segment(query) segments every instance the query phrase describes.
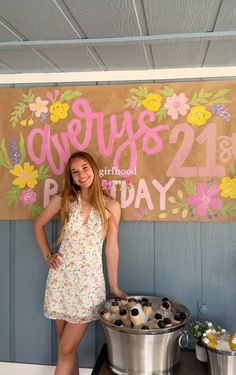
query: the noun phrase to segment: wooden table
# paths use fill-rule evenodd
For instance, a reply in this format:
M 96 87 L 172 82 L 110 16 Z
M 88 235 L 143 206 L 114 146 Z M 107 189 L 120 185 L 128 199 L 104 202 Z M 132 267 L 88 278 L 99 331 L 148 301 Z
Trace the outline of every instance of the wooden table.
M 172 370 L 172 375 L 208 375 L 208 367 L 206 363 L 201 362 L 196 359 L 195 352 L 191 351 L 181 351 L 181 359 L 180 363 Z M 107 346 L 108 345 L 104 344 L 97 360 L 94 368 L 91 375 L 114 375 L 112 371 L 109 369 L 107 357 Z

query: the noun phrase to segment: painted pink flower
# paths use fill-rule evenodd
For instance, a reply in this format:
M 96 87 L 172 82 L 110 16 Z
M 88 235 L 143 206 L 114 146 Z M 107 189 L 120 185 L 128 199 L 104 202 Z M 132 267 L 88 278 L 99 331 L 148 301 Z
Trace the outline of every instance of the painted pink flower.
M 167 97 L 164 106 L 167 110 L 168 108 L 167 114 L 174 120 L 176 120 L 178 118 L 179 114 L 182 115 L 186 115 L 189 108 L 189 106 L 187 103 L 188 100 L 184 93 L 180 93 L 179 95 L 174 94 L 170 97 Z
M 130 108 L 134 109 L 135 108 L 135 104 L 136 104 L 134 100 L 131 100 L 130 103 Z
M 102 189 L 104 190 L 108 189 L 106 190 L 111 190 L 113 186 L 113 181 L 111 180 L 112 181 L 108 181 L 104 179 L 103 181 L 102 179 Z
M 188 203 L 191 205 L 196 206 L 196 211 L 197 215 L 202 216 L 204 216 L 208 214 L 208 210 L 211 209 L 217 209 L 221 208 L 222 204 L 222 202 L 219 198 L 215 197 L 218 193 L 219 189 L 218 185 L 214 184 L 209 187 L 206 183 L 200 183 L 197 187 L 197 191 L 196 195 L 191 195 L 188 199 Z
M 19 198 L 21 201 L 23 205 L 29 205 L 35 202 L 36 200 L 36 198 L 37 194 L 31 189 L 26 189 L 22 190 L 19 196 Z
M 35 113 L 36 118 L 37 117 L 40 117 L 42 113 L 46 113 L 48 112 L 47 103 L 48 105 L 48 100 L 43 100 L 38 96 L 35 101 L 34 103 L 30 103 L 29 106 L 30 110 Z
M 132 183 L 133 182 L 129 179 L 126 179 L 125 181 L 127 185 L 131 185 Z
M 53 98 L 53 92 L 52 91 L 48 91 L 46 94 L 47 98 L 50 100 L 54 99 Z
M 59 90 L 54 90 L 53 92 L 51 91 L 47 91 L 46 95 L 48 99 L 52 101 L 55 100 L 59 93 Z

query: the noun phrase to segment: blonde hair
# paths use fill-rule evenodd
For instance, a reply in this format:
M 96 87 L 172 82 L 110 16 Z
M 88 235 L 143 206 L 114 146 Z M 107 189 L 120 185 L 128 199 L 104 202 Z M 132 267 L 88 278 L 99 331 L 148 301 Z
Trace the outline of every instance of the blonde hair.
M 65 227 L 69 219 L 70 207 L 70 203 L 76 201 L 78 198 L 78 192 L 80 191 L 80 187 L 74 183 L 71 172 L 70 168 L 72 163 L 75 159 L 82 159 L 88 163 L 92 169 L 94 174 L 94 178 L 91 186 L 90 197 L 90 204 L 98 211 L 101 218 L 102 226 L 105 235 L 106 234 L 108 225 L 108 219 L 105 206 L 104 196 L 110 196 L 102 190 L 98 167 L 95 161 L 91 155 L 85 152 L 79 151 L 72 154 L 68 160 L 65 168 L 64 175 L 63 191 L 61 194 L 62 198 L 61 217 L 61 229 L 59 237 L 57 244 L 60 244 L 63 238 Z

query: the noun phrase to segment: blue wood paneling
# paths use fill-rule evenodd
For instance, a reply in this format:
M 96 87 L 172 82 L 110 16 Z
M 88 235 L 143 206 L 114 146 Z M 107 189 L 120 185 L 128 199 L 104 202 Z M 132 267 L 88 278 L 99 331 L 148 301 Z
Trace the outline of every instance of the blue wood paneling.
M 236 252 L 235 248 L 236 244 L 236 225 L 233 221 L 232 223 L 217 223 L 213 224 L 209 223 L 202 224 L 202 297 L 203 301 L 206 305 L 206 313 L 204 314 L 207 319 L 211 319 L 225 328 L 229 330 L 236 331 Z
M 199 223 L 121 222 L 119 238 L 120 246 L 120 286 L 129 294 L 166 295 L 186 305 L 191 311 L 195 317 L 208 318 L 213 320 L 230 330 L 236 330 L 235 312 L 236 308 L 235 282 L 236 278 L 235 223 Z M 55 330 L 51 321 L 43 317 L 43 303 L 44 291 L 47 273 L 47 267 L 35 242 L 32 229 L 32 221 L 8 222 L 0 221 L 0 233 L 1 237 L 0 250 L 0 280 L 1 284 L 0 293 L 1 299 L 0 318 L 0 360 L 34 363 L 55 363 L 57 354 L 57 347 Z M 104 336 L 101 325 L 97 322 L 91 324 L 79 350 L 81 367 L 92 367 L 104 341 Z M 49 240 L 55 241 L 59 224 L 55 222 L 47 227 Z M 205 315 L 199 316 L 198 307 L 201 302 L 206 303 L 207 311 Z
M 155 289 L 156 295 L 166 296 L 184 304 L 189 308 L 193 316 L 197 317 L 198 311 L 198 302 L 201 298 L 201 267 L 200 224 L 196 223 L 187 223 L 173 222 L 163 223 L 157 222 L 155 225 Z
M 52 356 L 51 341 L 51 321 L 43 317 L 42 311 L 44 295 L 44 288 L 47 271 L 47 267 L 41 256 L 34 239 L 33 230 L 31 221 L 16 221 L 15 242 L 15 361 L 20 362 L 47 363 L 51 363 Z M 53 238 L 51 224 L 47 228 L 47 232 L 49 240 Z
M 9 362 L 10 358 L 10 325 L 10 282 L 9 278 L 10 270 L 10 263 L 9 259 L 10 255 L 10 222 L 2 221 L 0 224 L 0 287 L 0 342 L 0 357 L 1 358 Z
M 120 226 L 120 234 L 119 238 L 120 248 L 120 274 L 119 272 L 120 287 L 124 289 L 129 294 L 146 294 L 153 295 L 155 286 L 154 279 L 155 270 L 154 267 L 154 223 L 150 222 L 122 222 Z

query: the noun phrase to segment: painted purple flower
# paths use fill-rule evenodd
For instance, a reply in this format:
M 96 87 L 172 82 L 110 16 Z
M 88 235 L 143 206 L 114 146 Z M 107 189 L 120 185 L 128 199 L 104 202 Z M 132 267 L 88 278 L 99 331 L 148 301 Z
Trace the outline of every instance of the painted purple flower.
M 14 166 L 19 163 L 21 155 L 18 149 L 17 143 L 16 142 L 14 138 L 11 138 L 9 146 L 9 158 L 13 166 Z
M 35 202 L 36 200 L 36 198 L 37 194 L 31 189 L 26 189 L 22 190 L 19 196 L 19 198 L 21 201 L 23 205 L 29 205 Z
M 206 183 L 200 183 L 197 187 L 197 191 L 196 195 L 191 195 L 188 199 L 188 203 L 191 205 L 196 206 L 196 211 L 197 215 L 202 216 L 204 216 L 208 214 L 209 209 L 217 209 L 221 208 L 222 204 L 222 202 L 219 198 L 215 197 L 218 193 L 219 189 L 218 185 L 214 184 L 209 187 Z
M 210 106 L 213 114 L 220 116 L 223 120 L 229 121 L 231 116 L 229 112 L 227 110 L 224 105 L 219 104 L 215 104 Z

